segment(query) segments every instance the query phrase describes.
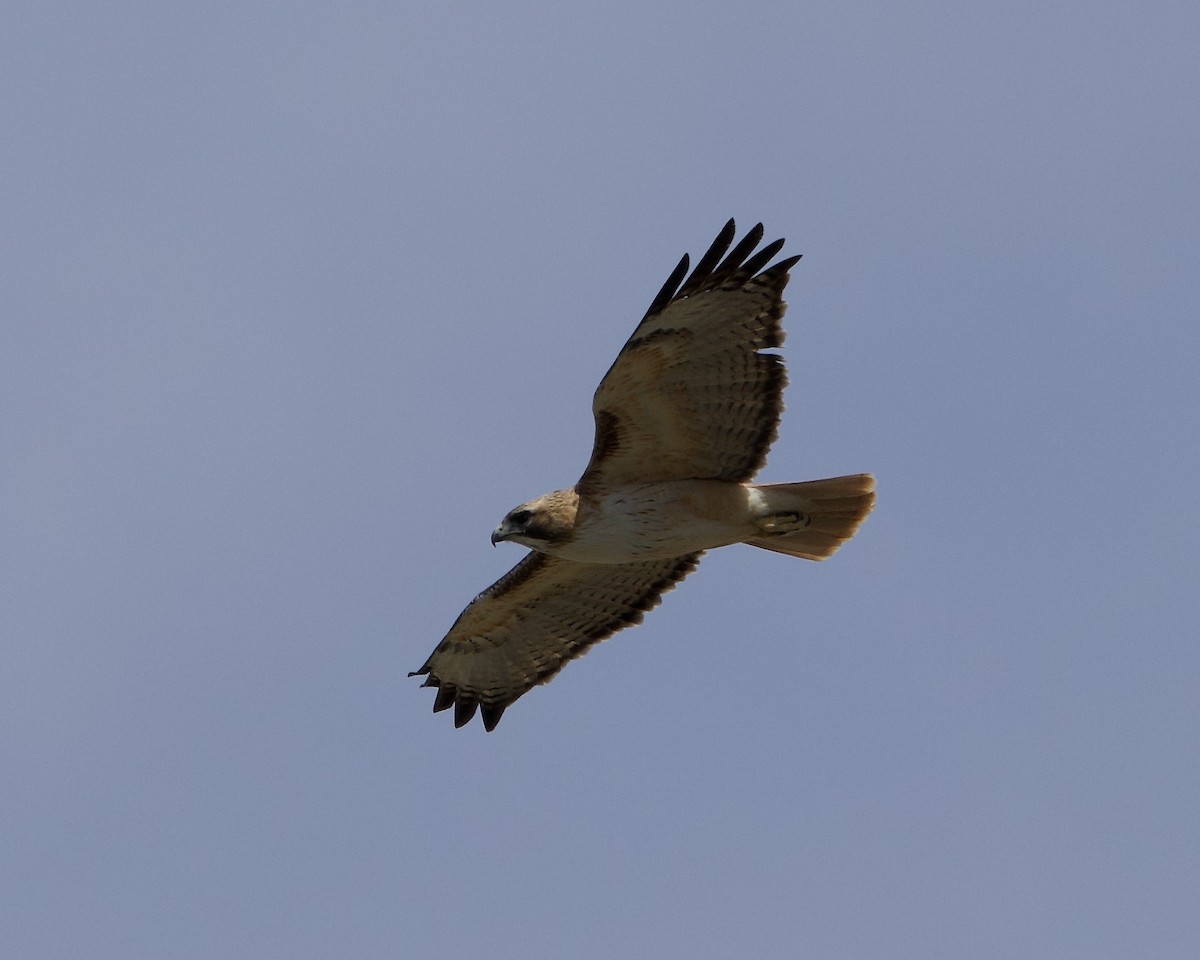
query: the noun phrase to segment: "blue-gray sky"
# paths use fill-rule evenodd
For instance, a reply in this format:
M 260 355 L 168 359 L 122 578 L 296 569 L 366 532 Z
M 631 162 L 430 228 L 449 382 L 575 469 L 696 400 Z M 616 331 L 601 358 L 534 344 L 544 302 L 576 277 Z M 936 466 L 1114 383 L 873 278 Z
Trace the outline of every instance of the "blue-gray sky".
M 1200 948 L 1200 703 L 1197 329 L 1200 245 L 1200 13 L 1194 3 L 340 3 L 16 3 L 1 30 L 0 399 L 0 955 L 25 958 L 746 957 L 1192 959 Z M 700 253 L 730 215 L 805 254 L 789 286 L 787 414 L 763 480 L 796 480 L 869 470 L 879 476 L 880 506 L 852 544 L 822 566 L 737 547 L 715 553 L 639 628 L 619 635 L 513 706 L 493 735 L 430 713 L 432 694 L 408 679 L 468 600 L 521 556 L 487 544 L 492 526 L 516 502 L 574 481 L 588 457 L 591 390 L 682 252 Z

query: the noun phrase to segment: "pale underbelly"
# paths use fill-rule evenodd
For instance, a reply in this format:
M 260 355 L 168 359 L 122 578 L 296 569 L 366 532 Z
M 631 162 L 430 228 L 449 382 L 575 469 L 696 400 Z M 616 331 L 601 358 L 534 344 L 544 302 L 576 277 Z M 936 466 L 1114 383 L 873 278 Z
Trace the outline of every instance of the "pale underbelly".
M 546 551 L 577 562 L 616 563 L 671 558 L 738 542 L 754 534 L 748 490 L 740 485 L 713 481 L 683 481 L 622 488 L 603 497 L 591 508 L 584 510 L 569 542 Z

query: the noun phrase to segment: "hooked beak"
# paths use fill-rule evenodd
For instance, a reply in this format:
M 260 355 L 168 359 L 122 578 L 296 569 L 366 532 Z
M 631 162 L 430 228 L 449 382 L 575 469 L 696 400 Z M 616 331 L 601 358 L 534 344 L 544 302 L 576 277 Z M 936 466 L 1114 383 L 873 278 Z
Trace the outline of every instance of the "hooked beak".
M 511 534 L 511 530 L 507 524 L 503 523 L 491 533 L 491 542 L 494 548 L 500 542 L 510 539 Z

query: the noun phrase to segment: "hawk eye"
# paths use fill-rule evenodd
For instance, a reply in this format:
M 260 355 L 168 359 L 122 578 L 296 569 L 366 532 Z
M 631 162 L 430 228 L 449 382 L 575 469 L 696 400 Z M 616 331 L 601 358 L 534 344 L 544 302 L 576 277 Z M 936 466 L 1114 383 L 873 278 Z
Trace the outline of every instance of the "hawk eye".
M 523 525 L 528 522 L 532 515 L 531 511 L 525 509 L 521 509 L 510 514 L 510 521 L 515 524 L 519 525 Z

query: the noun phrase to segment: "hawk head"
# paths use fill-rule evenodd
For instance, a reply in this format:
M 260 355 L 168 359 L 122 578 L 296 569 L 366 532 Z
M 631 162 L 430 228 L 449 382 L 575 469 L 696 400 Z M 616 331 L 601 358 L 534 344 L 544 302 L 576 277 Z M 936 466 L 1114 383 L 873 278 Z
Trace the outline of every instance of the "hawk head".
M 576 514 L 578 498 L 574 490 L 560 490 L 543 496 L 515 508 L 508 513 L 491 535 L 493 545 L 503 541 L 515 542 L 539 551 L 560 544 L 571 537 Z

